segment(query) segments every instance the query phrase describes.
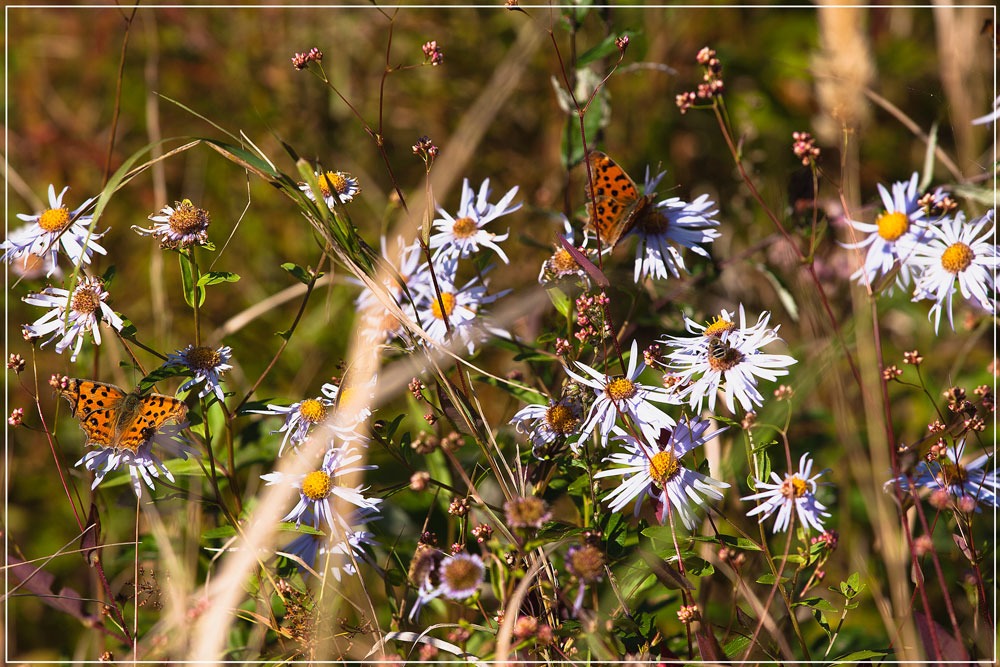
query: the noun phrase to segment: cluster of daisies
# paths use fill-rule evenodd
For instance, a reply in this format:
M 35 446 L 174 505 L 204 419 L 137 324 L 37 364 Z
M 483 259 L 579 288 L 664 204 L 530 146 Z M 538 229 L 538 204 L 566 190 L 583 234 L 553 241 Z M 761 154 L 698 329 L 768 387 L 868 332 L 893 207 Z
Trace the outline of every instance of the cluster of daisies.
M 283 553 L 296 559 L 301 567 L 311 569 L 317 564 L 340 581 L 342 574 L 355 575 L 359 561 L 369 561 L 363 546 L 376 544 L 373 533 L 366 529 L 368 523 L 379 518 L 381 499 L 366 494 L 368 487 L 352 483 L 366 471 L 376 470 L 377 466 L 363 463 L 368 441 L 361 428 L 371 415 L 376 376 L 368 382 L 340 386 L 331 383 L 323 384 L 320 396 L 305 399 L 289 405 L 268 404 L 266 410 L 250 410 L 246 412 L 283 417 L 282 426 L 271 434 L 282 434 L 279 457 L 287 450 L 295 453 L 310 438 L 320 438 L 325 444 L 322 462 L 318 469 L 304 474 L 288 474 L 278 471 L 262 475 L 267 485 L 286 484 L 298 491 L 298 502 L 281 520 L 295 523 L 298 528 L 305 523 L 317 532 L 302 534 L 283 549 Z
M 465 179 L 460 204 L 454 216 L 440 207 L 426 249 L 418 242 L 408 245 L 399 240 L 395 262 L 383 239 L 382 252 L 388 268 L 384 283 L 385 293 L 380 295 L 365 286 L 356 302 L 361 317 L 361 333 L 368 340 L 382 345 L 399 338 L 409 346 L 412 329 L 405 327 L 403 319 L 420 327 L 423 336 L 414 342 L 424 345 L 428 338 L 435 343 L 464 347 L 471 355 L 480 343 L 491 335 L 508 336 L 506 332 L 488 324 L 483 307 L 497 300 L 509 291 L 491 293 L 484 277 L 494 266 L 485 266 L 464 282 L 459 279 L 460 262 L 487 248 L 494 252 L 504 263 L 510 260 L 499 244 L 508 238 L 508 233 L 498 234 L 485 228 L 492 222 L 519 209 L 522 204 L 513 201 L 519 188 L 513 187 L 495 203 L 490 203 L 489 179 L 484 180 L 477 193 Z M 386 294 L 392 301 L 388 304 L 382 300 Z
M 763 397 L 757 387 L 760 379 L 773 380 L 787 373 L 795 359 L 787 355 L 762 352 L 761 348 L 780 339 L 766 312 L 749 324 L 741 304 L 738 321 L 727 309 L 706 326 L 685 318 L 688 336 L 668 336 L 660 341 L 672 350 L 662 357 L 658 353 L 639 354 L 637 343 L 632 342 L 625 374 L 609 374 L 578 361 L 564 371 L 572 381 L 564 395 L 546 405 L 528 405 L 516 414 L 511 423 L 531 440 L 534 454 L 545 459 L 567 446 L 576 451 L 594 441 L 604 448 L 620 448 L 604 460 L 612 466 L 595 474 L 596 478 L 620 477 L 622 482 L 603 499 L 614 512 L 633 504 L 636 517 L 647 497 L 652 500 L 658 517 L 663 523 L 677 521 L 689 529 L 697 527 L 698 512 L 722 497 L 729 485 L 685 466 L 684 457 L 726 429 L 711 430 L 711 420 L 684 415 L 684 405 L 699 415 L 706 400 L 712 411 L 719 394 L 732 413 L 737 403 L 748 412 L 763 404 Z M 772 472 L 773 483 L 755 479 L 755 493 L 743 499 L 757 502 L 749 515 L 760 515 L 760 522 L 776 513 L 775 532 L 788 529 L 792 511 L 797 513 L 801 528 L 821 530 L 826 508 L 815 497 L 818 475 L 811 475 L 813 463 L 807 454 L 800 462 L 798 471 L 781 478 Z M 647 366 L 647 359 L 667 372 L 665 387 L 643 384 L 638 380 Z M 670 406 L 683 414 L 677 420 L 665 410 Z
M 918 176 L 915 172 L 909 181 L 893 183 L 890 190 L 879 183 L 878 189 L 883 207 L 874 224 L 848 219 L 854 241 L 844 246 L 850 249 L 868 248 L 863 263 L 852 278 L 877 289 L 885 281 L 904 289 L 912 289 L 912 301 L 930 300 L 934 302 L 928 314 L 938 332 L 942 312 L 947 311 L 949 323 L 954 330 L 952 303 L 956 292 L 977 308 L 991 314 L 996 312 L 995 275 L 998 264 L 997 246 L 993 243 L 995 229 L 994 210 L 967 221 L 963 212 L 955 210 L 958 205 L 940 189 L 922 196 L 918 190 Z

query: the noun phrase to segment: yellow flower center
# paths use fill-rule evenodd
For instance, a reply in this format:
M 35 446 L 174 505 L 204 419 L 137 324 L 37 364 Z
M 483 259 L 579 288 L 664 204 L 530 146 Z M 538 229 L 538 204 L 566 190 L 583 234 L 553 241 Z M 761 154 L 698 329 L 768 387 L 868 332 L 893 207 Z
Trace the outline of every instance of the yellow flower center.
M 783 482 L 780 490 L 783 497 L 790 499 L 802 497 L 807 492 L 807 482 L 796 475 L 787 479 Z
M 435 300 L 432 304 L 432 313 L 435 318 L 443 320 L 446 316 L 450 316 L 454 310 L 456 303 L 456 299 L 454 293 L 442 292 L 439 300 Z
M 475 234 L 479 230 L 477 223 L 471 218 L 466 216 L 456 220 L 453 226 L 453 233 L 456 238 L 462 239 L 467 238 Z
M 215 350 L 206 346 L 194 347 L 185 352 L 184 357 L 187 362 L 191 367 L 203 370 L 211 370 L 221 362 L 222 356 Z
M 83 287 L 74 291 L 71 303 L 71 308 L 78 313 L 85 314 L 91 314 L 98 310 L 101 301 L 100 296 L 96 289 L 92 287 Z
M 325 198 L 331 196 L 332 192 L 336 191 L 338 195 L 343 195 L 349 190 L 349 182 L 345 175 L 340 172 L 335 172 L 329 171 L 318 178 L 319 187 Z
M 309 473 L 303 478 L 302 485 L 302 492 L 311 500 L 319 500 L 324 498 L 329 494 L 331 486 L 331 479 L 329 474 L 324 471 L 320 470 Z
M 43 212 L 40 216 L 37 224 L 46 232 L 59 232 L 67 226 L 70 220 L 70 216 L 69 211 L 65 208 L 60 208 L 56 209 L 49 209 Z
M 706 338 L 719 335 L 734 330 L 736 327 L 735 323 L 724 319 L 720 316 L 718 316 L 712 321 L 708 322 L 703 334 Z
M 210 223 L 210 216 L 208 212 L 202 209 L 195 207 L 190 200 L 186 199 L 176 205 L 173 212 L 169 217 L 168 223 L 172 231 L 180 235 L 189 235 L 206 229 Z
M 327 413 L 327 408 L 323 403 L 316 399 L 307 399 L 300 403 L 298 410 L 302 418 L 306 421 L 312 423 L 317 423 L 323 420 Z
M 559 273 L 566 273 L 575 271 L 579 269 L 579 265 L 570 253 L 563 248 L 556 251 L 552 256 L 550 261 L 555 270 Z
M 956 274 L 967 269 L 971 264 L 975 256 L 971 248 L 964 243 L 958 242 L 948 247 L 943 253 L 941 257 L 941 263 L 944 269 L 951 273 Z
M 968 473 L 964 467 L 950 462 L 942 462 L 940 466 L 942 470 L 936 475 L 937 479 L 942 485 L 959 484 L 964 484 L 968 479 Z
M 466 590 L 478 586 L 482 578 L 483 570 L 479 564 L 472 560 L 461 558 L 454 558 L 442 566 L 441 577 L 451 590 L 457 591 Z
M 547 408 L 546 415 L 546 421 L 549 427 L 559 435 L 566 435 L 572 433 L 576 428 L 579 421 L 570 407 L 560 404 Z
M 615 402 L 631 398 L 636 395 L 637 391 L 636 385 L 630 380 L 624 377 L 617 377 L 609 382 L 606 387 L 606 394 Z
M 887 212 L 880 216 L 877 221 L 878 233 L 886 241 L 895 241 L 907 231 L 909 226 L 909 218 L 905 213 L 899 212 Z
M 650 460 L 648 466 L 648 471 L 651 478 L 662 485 L 674 477 L 677 473 L 680 467 L 676 457 L 672 451 L 667 450 L 656 453 Z

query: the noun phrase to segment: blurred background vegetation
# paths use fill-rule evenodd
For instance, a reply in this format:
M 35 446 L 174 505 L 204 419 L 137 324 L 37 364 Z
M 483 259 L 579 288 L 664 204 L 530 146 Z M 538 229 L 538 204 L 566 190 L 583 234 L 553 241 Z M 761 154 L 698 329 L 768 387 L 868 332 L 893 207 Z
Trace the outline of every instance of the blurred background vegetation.
M 384 134 L 390 161 L 412 208 L 423 188 L 423 166 L 409 148 L 423 134 L 442 148 L 433 183 L 439 206 L 456 209 L 461 178 L 490 179 L 496 194 L 516 185 L 525 207 L 510 219 L 509 264 L 490 274 L 496 288 L 529 288 L 550 251 L 568 188 L 572 215 L 583 209 L 582 171 L 564 168 L 563 143 L 567 125 L 552 85 L 560 66 L 544 29 L 551 26 L 567 61 L 617 33 L 633 36 L 621 68 L 607 83 L 609 115 L 595 142 L 639 180 L 647 163 L 668 170 L 659 193 L 688 200 L 705 192 L 719 203 L 722 236 L 712 250 L 715 262 L 691 261 L 695 276 L 635 290 L 629 251 L 620 250 L 611 266 L 615 314 L 644 345 L 679 323 L 682 310 L 699 320 L 742 302 L 752 314 L 769 309 L 799 363 L 790 377 L 798 393 L 792 432 L 793 455 L 811 450 L 836 486 L 834 523 L 842 543 L 827 569 L 833 582 L 864 566 L 879 571 L 880 551 L 862 487 L 877 480 L 859 478 L 850 458 L 866 456 L 863 428 L 846 444 L 826 392 L 830 366 L 851 383 L 841 356 L 829 354 L 829 336 L 809 287 L 740 180 L 711 113 L 679 113 L 673 99 L 701 79 L 694 57 L 703 45 L 714 47 L 723 61 L 727 104 L 751 172 L 772 209 L 791 214 L 789 187 L 800 167 L 790 148 L 792 131 L 812 131 L 822 149 L 821 208 L 830 226 L 816 258 L 835 310 L 850 333 L 849 257 L 833 241 L 844 238 L 836 193 L 844 142 L 859 167 L 857 183 L 848 183 L 848 203 L 875 204 L 875 184 L 905 179 L 922 168 L 927 146 L 888 111 L 867 101 L 856 130 L 844 138 L 830 106 L 816 90 L 823 57 L 833 56 L 819 35 L 821 24 L 836 32 L 835 11 L 849 11 L 871 60 L 858 53 L 855 68 L 870 68 L 869 86 L 926 132 L 937 123 L 939 144 L 967 178 L 991 169 L 991 126 L 972 127 L 969 120 L 988 111 L 995 45 L 986 9 L 885 7 L 856 10 L 753 8 L 611 8 L 581 13 L 574 45 L 559 11 L 528 6 L 529 17 L 498 8 L 403 9 L 395 16 L 389 65 L 419 64 L 423 42 L 436 40 L 445 53 L 444 65 L 394 72 L 385 79 Z M 139 8 L 128 37 L 111 170 L 136 150 L 159 138 L 222 137 L 215 128 L 164 98 L 171 98 L 235 133 L 243 131 L 288 174 L 295 171 L 278 138 L 305 157 L 360 177 L 363 190 L 350 212 L 363 237 L 375 248 L 386 230 L 412 237 L 420 220 L 403 215 L 374 143 L 345 105 L 309 73 L 293 70 L 289 57 L 316 45 L 331 81 L 371 124 L 376 125 L 389 22 L 373 8 L 189 8 Z M 177 262 L 128 229 L 165 205 L 186 197 L 211 211 L 218 270 L 238 272 L 242 281 L 210 290 L 203 312 L 210 330 L 295 282 L 279 265 L 288 261 L 316 266 L 320 253 L 312 233 L 290 202 L 212 151 L 200 146 L 163 162 L 163 183 L 149 170 L 114 196 L 100 223 L 108 256 L 96 258 L 97 274 L 114 264 L 113 306 L 137 325 L 143 342 L 166 353 L 191 343 L 192 323 L 181 295 Z M 48 184 L 70 185 L 69 207 L 102 190 L 128 8 L 12 8 L 7 11 L 8 229 L 18 226 L 14 214 L 40 211 Z M 902 350 L 921 349 L 932 394 L 953 385 L 992 384 L 989 322 L 966 321 L 967 308 L 957 307 L 955 335 L 944 326 L 937 337 L 926 320 L 927 307 L 899 293 L 880 302 L 886 363 L 901 363 Z M 4 530 L 13 553 L 34 559 L 57 552 L 77 531 L 42 433 L 21 429 L 8 431 L 9 512 Z M 357 291 L 339 276 L 311 302 L 293 342 L 255 397 L 293 400 L 318 393 L 346 353 Z M 93 656 L 99 636 L 30 595 L 12 598 L 8 651 L 19 660 Z M 244 392 L 265 367 L 299 304 L 294 298 L 241 328 L 229 387 Z M 113 340 L 95 361 L 90 345 L 76 368 L 46 347 L 37 356 L 43 410 L 52 416 L 56 400 L 45 383 L 50 374 L 85 375 L 129 387 L 140 378 L 119 364 Z M 106 484 L 97 490 L 106 541 L 128 540 L 134 533 L 135 500 L 126 486 Z M 276 453 L 275 423 L 245 419 L 241 443 L 262 442 L 241 458 L 249 497 Z M 910 443 L 923 435 L 934 408 L 916 392 L 892 387 L 897 440 Z M 36 277 L 7 291 L 8 349 L 31 359 L 18 327 L 40 316 L 19 298 L 45 284 Z M 869 600 L 854 614 L 842 640 L 849 647 L 887 646 L 879 613 Z M 100 595 L 87 565 L 74 554 L 54 558 L 44 569 L 87 598 Z M 403 493 L 378 529 L 413 542 L 427 505 L 404 499 Z M 103 555 L 113 588 L 131 589 L 132 549 L 108 547 Z M 81 433 L 62 407 L 58 424 L 60 464 L 70 467 L 80 456 Z M 190 504 L 175 500 L 160 503 L 160 511 L 183 524 L 213 526 Z M 493 424 L 505 424 L 517 406 L 504 394 L 480 391 Z M 478 362 L 489 369 L 529 371 L 508 349 L 488 348 Z M 525 314 L 512 328 L 530 342 L 541 332 L 552 311 Z M 410 477 L 373 450 L 374 461 L 384 466 L 374 488 L 386 489 Z M 961 580 L 963 561 L 949 541 L 942 556 L 952 580 Z M 35 414 L 10 374 L 8 404 Z M 155 567 L 155 544 L 147 537 L 142 543 L 143 562 Z M 181 550 L 198 550 L 199 534 L 178 535 Z M 87 504 L 89 479 L 73 468 L 76 485 Z M 610 55 L 589 65 L 602 74 L 613 61 Z M 779 291 L 788 293 L 798 308 L 781 308 Z M 938 162 L 935 183 L 954 181 Z M 415 407 L 405 423 L 420 429 L 420 412 Z M 734 492 L 723 511 L 741 512 Z M 968 213 L 984 211 L 979 203 L 962 201 Z

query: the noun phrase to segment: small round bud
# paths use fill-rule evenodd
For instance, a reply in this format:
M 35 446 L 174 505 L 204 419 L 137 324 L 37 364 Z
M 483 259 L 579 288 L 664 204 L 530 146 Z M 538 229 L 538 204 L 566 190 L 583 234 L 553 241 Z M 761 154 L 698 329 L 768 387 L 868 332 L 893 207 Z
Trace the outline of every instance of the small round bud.
M 429 473 L 425 471 L 416 471 L 410 478 L 409 488 L 414 491 L 418 492 L 426 490 L 430 479 Z

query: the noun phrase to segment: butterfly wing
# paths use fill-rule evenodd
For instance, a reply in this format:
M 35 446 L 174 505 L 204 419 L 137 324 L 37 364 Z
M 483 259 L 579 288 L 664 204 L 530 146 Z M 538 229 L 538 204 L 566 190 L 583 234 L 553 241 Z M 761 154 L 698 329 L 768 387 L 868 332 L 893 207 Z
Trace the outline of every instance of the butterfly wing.
M 592 151 L 587 158 L 592 172 L 593 180 L 593 198 L 587 205 L 589 219 L 586 227 L 599 235 L 601 242 L 614 247 L 631 227 L 640 211 L 646 203 L 645 198 L 640 197 L 638 189 L 635 184 L 625 171 L 607 155 L 598 151 Z M 588 182 L 587 192 L 590 199 L 591 190 Z
M 173 397 L 155 393 L 142 397 L 135 396 L 136 403 L 123 417 L 116 431 L 116 447 L 130 450 L 134 452 L 154 435 L 157 430 L 170 420 L 182 421 L 186 415 L 187 407 L 185 403 Z
M 66 389 L 60 394 L 70 402 L 74 416 L 79 420 L 80 426 L 87 436 L 87 444 L 95 444 L 102 447 L 112 446 L 114 438 L 116 416 L 127 395 L 123 390 L 114 385 L 89 380 L 71 379 Z

